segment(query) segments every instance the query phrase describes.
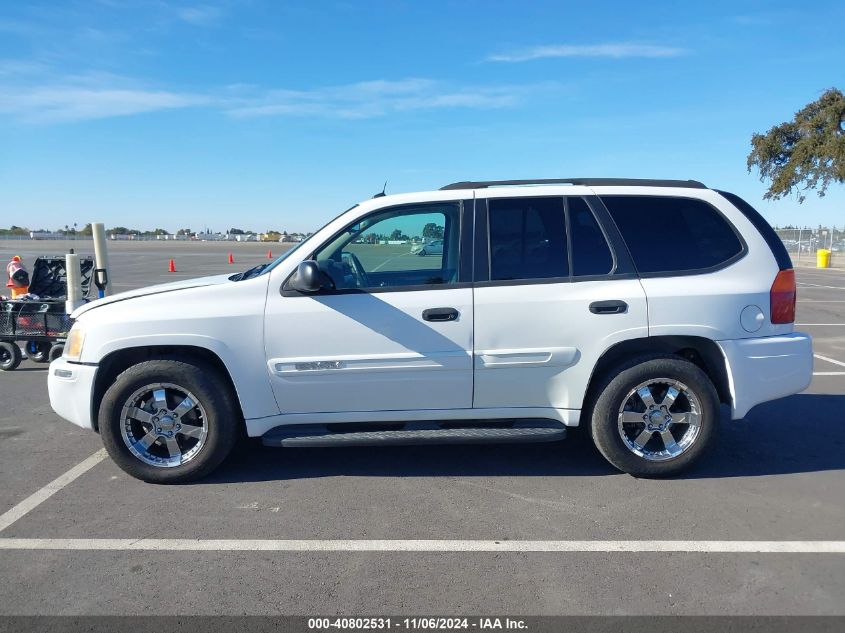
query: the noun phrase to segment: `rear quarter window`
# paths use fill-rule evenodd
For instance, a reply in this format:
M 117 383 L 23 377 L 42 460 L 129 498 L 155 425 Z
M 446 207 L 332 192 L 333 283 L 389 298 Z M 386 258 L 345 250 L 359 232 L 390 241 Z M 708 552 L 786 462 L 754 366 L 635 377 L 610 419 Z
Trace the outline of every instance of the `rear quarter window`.
M 704 201 L 690 198 L 654 196 L 603 196 L 602 200 L 623 237 L 639 273 L 643 274 L 687 272 L 710 269 L 729 263 L 743 253 L 744 246 L 732 225 L 712 206 Z
M 759 212 L 758 212 L 747 202 L 735 194 L 724 191 L 717 192 L 724 197 L 736 207 L 754 226 L 760 233 L 767 243 L 777 262 L 780 270 L 787 270 L 793 267 L 791 259 L 786 248 L 775 231 Z

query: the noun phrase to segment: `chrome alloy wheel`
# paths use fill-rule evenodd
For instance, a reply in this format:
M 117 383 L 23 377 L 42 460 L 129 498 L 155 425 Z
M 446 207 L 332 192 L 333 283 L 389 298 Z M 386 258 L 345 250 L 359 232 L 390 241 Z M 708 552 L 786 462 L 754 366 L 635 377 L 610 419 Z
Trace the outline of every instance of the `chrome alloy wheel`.
M 188 462 L 198 454 L 206 442 L 208 433 L 207 418 L 205 410 L 192 393 L 176 384 L 157 383 L 145 386 L 134 392 L 126 401 L 121 411 L 121 436 L 129 451 L 146 464 L 163 468 L 175 467 Z
M 696 394 L 684 384 L 677 380 L 666 378 L 657 378 L 639 384 L 626 395 L 618 414 L 618 432 L 629 450 L 648 461 L 664 461 L 678 457 L 693 445 L 701 431 L 701 404 Z

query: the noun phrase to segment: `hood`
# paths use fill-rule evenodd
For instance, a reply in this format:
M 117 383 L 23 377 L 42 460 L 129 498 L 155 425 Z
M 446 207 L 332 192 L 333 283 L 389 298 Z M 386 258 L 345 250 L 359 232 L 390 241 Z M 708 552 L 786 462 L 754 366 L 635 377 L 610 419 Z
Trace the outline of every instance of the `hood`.
M 228 281 L 232 274 L 225 274 L 184 280 L 141 288 L 116 294 L 89 302 L 75 310 L 71 316 L 74 320 L 93 309 L 121 301 L 162 293 L 180 290 L 221 284 Z

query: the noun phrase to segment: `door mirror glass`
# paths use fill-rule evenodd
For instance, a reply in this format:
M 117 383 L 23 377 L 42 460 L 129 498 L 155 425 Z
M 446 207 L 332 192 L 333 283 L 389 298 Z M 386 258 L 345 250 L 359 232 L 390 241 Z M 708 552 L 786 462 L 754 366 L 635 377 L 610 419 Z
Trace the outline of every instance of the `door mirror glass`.
M 294 290 L 306 293 L 314 293 L 320 291 L 323 287 L 323 275 L 317 262 L 312 260 L 307 260 L 300 263 L 290 280 L 289 287 Z

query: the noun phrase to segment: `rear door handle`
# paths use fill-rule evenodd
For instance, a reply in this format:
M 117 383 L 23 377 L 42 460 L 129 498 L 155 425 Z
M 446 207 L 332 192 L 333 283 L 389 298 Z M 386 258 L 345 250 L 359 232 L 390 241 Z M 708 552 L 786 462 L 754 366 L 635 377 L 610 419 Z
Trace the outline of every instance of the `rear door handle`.
M 626 302 L 619 300 L 608 300 L 606 301 L 599 301 L 593 302 L 588 306 L 591 313 L 598 314 L 621 314 L 627 312 L 628 306 Z
M 458 319 L 459 313 L 457 309 L 446 307 L 441 308 L 431 308 L 423 311 L 422 316 L 424 320 L 432 322 L 437 322 L 454 321 Z

